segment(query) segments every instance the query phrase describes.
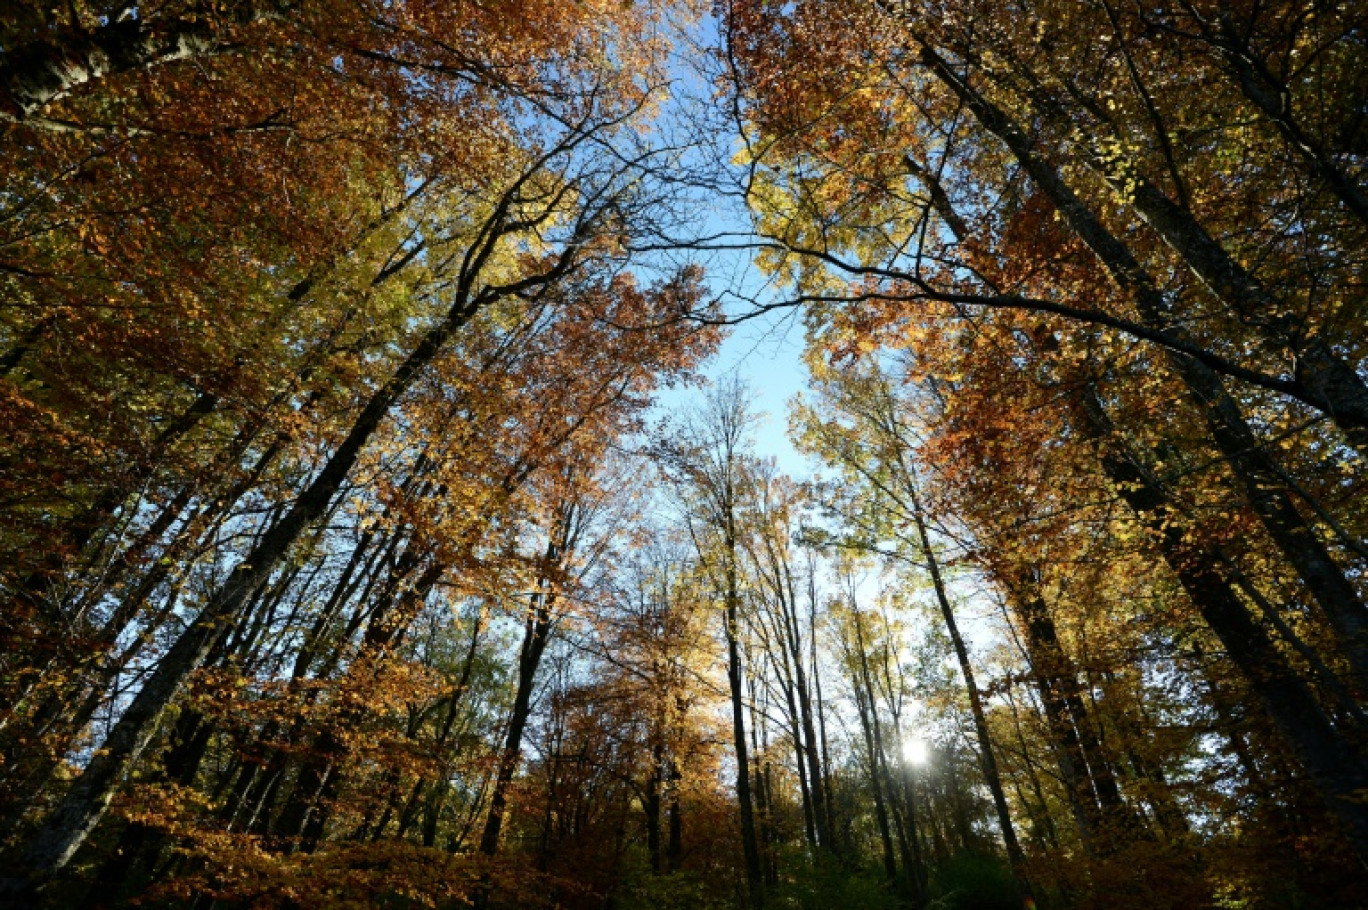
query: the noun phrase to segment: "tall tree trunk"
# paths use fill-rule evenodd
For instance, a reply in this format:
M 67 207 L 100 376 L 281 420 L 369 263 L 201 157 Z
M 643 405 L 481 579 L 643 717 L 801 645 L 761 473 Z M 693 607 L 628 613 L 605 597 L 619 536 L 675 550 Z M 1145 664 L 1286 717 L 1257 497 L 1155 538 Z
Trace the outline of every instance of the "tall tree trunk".
M 67 629 L 69 619 L 63 604 L 54 601 L 53 590 L 58 589 L 72 561 L 80 560 L 100 532 L 104 531 L 133 492 L 150 478 L 170 447 L 197 426 L 202 419 L 217 407 L 218 395 L 202 391 L 157 437 L 123 473 L 122 477 L 103 488 L 83 511 L 65 524 L 59 537 L 46 542 L 41 561 L 19 583 L 13 597 L 0 618 L 0 633 L 7 637 L 24 633 L 23 627 L 11 628 L 10 618 L 21 619 L 30 615 L 40 617 L 54 629 Z
M 793 745 L 795 765 L 797 773 L 804 824 L 804 833 L 810 847 L 815 849 L 818 845 L 812 790 L 809 780 L 808 766 L 795 697 L 793 691 L 794 686 L 787 680 L 784 687 L 789 710 L 790 722 L 789 735 Z
M 661 840 L 661 819 L 662 793 L 666 768 L 664 762 L 663 746 L 658 742 L 651 748 L 651 773 L 647 778 L 642 804 L 647 836 L 647 852 L 652 873 L 658 875 L 662 873 L 664 867 L 662 859 Z
M 517 686 L 490 800 L 490 807 L 482 833 L 479 848 L 481 853 L 491 857 L 498 852 L 506 809 L 509 789 L 521 759 L 521 746 L 530 714 L 536 673 L 550 636 L 551 621 L 550 608 L 551 595 L 544 591 L 535 593 L 524 628 L 524 636 L 519 655 Z
M 930 540 L 920 499 L 913 490 L 913 515 L 923 558 L 930 574 L 936 599 L 951 639 L 964 681 L 979 747 L 978 752 L 979 764 L 992 798 L 1009 861 L 1024 899 L 1031 898 L 1031 888 L 1025 872 L 1025 857 L 1018 840 L 1007 803 L 980 693 L 965 642 L 960 632 L 941 572 L 938 558 Z
M 749 899 L 753 910 L 762 910 L 764 901 L 764 882 L 750 780 L 750 757 L 746 738 L 743 681 L 739 642 L 738 589 L 736 576 L 735 551 L 733 547 L 731 563 L 728 567 L 729 580 L 724 617 L 724 628 L 727 647 L 727 672 L 731 705 L 733 742 L 737 761 L 736 787 L 742 831 L 743 850 L 746 868 Z
M 1006 695 L 1022 763 L 1035 800 L 1036 810 L 1033 814 L 1032 821 L 1037 839 L 1052 849 L 1059 848 L 1059 837 L 1034 761 L 1031 756 L 1021 724 L 1020 710 L 1009 683 Z M 1023 805 L 1030 807 L 1030 801 L 1023 796 L 1018 785 L 1017 791 Z
M 1120 203 L 1130 205 L 1210 293 L 1256 332 L 1273 351 L 1289 351 L 1294 357 L 1294 378 L 1309 392 L 1334 410 L 1327 414 L 1340 426 L 1350 443 L 1361 452 L 1368 453 L 1368 387 L 1352 365 L 1344 361 L 1323 337 L 1302 338 L 1282 327 L 1276 315 L 1286 309 L 1201 224 L 1189 207 L 1174 201 L 1142 173 L 1138 165 L 1124 156 L 1102 151 L 1096 139 L 1084 143 L 1083 161 L 1111 187 Z M 1062 77 L 1072 96 L 1102 124 L 1111 125 L 1113 118 L 1105 108 L 1078 88 L 1071 76 Z M 1030 95 L 1057 125 L 1071 124 L 1056 100 L 1043 90 L 1033 90 Z
M 831 848 L 838 853 L 842 850 L 836 836 L 837 829 L 830 770 L 830 752 L 821 682 L 821 673 L 817 671 L 817 638 L 816 634 L 817 598 L 815 581 L 810 573 L 809 578 L 809 628 L 814 631 L 809 640 L 811 665 L 814 669 L 814 707 L 820 742 L 820 774 L 816 780 L 821 789 L 826 819 L 826 829 L 829 835 Z
M 797 599 L 790 585 L 790 595 L 786 600 L 785 621 L 788 633 L 789 656 L 793 663 L 803 744 L 800 749 L 805 760 L 811 804 L 811 812 L 816 844 L 827 849 L 832 848 L 832 842 L 823 765 L 819 751 L 819 743 L 813 715 L 813 705 L 804 663 L 804 650 L 798 616 Z M 815 662 L 812 669 L 817 673 Z
M 673 873 L 681 870 L 683 858 L 683 825 L 679 791 L 680 771 L 672 758 L 670 765 L 669 812 L 668 824 L 669 828 L 666 855 L 666 867 L 668 872 Z
M 890 887 L 897 890 L 897 867 L 888 813 L 885 802 L 885 794 L 873 727 L 869 716 L 873 710 L 872 693 L 867 690 L 855 679 L 855 695 L 858 715 L 868 759 L 870 790 L 874 800 L 876 823 L 880 837 L 885 874 Z
M 1024 631 L 1026 648 L 1058 759 L 1060 774 L 1084 846 L 1093 854 L 1105 853 L 1105 818 L 1096 794 L 1077 725 L 1078 719 L 1070 708 L 1068 695 L 1077 688 L 1076 678 L 1071 685 L 1066 677 L 1074 671 L 1060 649 L 1049 611 L 1034 583 L 1023 570 L 1008 582 L 1010 599 Z
M 364 722 L 366 711 L 362 706 L 353 706 L 319 736 L 308 759 L 296 778 L 295 786 L 273 830 L 288 844 L 306 853 L 314 852 L 322 835 L 330 802 L 345 784 L 347 763 L 351 752 L 349 741 L 339 730 L 357 728 Z M 446 569 L 444 563 L 433 561 L 415 581 L 411 589 L 397 593 L 397 603 L 373 611 L 362 648 L 364 672 L 372 675 L 378 672 Z
M 869 666 L 869 649 L 863 633 L 863 620 L 857 611 L 853 618 L 856 636 L 855 647 L 861 686 L 866 694 L 868 717 L 867 742 L 872 747 L 871 762 L 874 786 L 886 792 L 889 806 L 888 812 L 895 828 L 913 907 L 924 907 L 927 897 L 927 876 L 914 819 L 910 815 L 911 803 L 900 810 L 897 797 L 898 790 L 887 758 L 884 733 L 875 700 L 876 684 Z M 881 651 L 887 658 L 887 645 Z M 904 811 L 910 814 L 904 819 Z
M 1368 760 L 1333 727 L 1322 707 L 1265 631 L 1255 622 L 1223 573 L 1224 556 L 1188 533 L 1188 523 L 1158 479 L 1121 445 L 1097 396 L 1088 393 L 1082 402 L 1081 417 L 1099 444 L 1099 460 L 1107 476 L 1144 524 L 1153 531 L 1159 549 L 1182 585 L 1308 774 L 1329 810 L 1361 858 L 1368 858 L 1368 808 L 1359 797 L 1368 787 Z

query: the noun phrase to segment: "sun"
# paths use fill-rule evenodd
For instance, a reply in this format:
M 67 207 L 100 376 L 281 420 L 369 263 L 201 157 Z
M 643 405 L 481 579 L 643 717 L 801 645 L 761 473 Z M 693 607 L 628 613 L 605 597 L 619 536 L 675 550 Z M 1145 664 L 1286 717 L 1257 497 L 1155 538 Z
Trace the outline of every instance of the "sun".
M 906 761 L 913 765 L 921 765 L 926 763 L 929 757 L 929 749 L 927 743 L 919 737 L 913 737 L 906 740 L 903 745 L 903 755 Z

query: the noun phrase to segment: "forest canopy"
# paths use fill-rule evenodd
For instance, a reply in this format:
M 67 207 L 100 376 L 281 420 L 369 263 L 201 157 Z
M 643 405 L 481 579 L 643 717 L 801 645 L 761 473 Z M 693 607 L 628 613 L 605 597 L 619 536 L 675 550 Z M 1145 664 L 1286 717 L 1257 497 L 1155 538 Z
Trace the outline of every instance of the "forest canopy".
M 168 0 L 162 4 L 15 1 L 0 22 L 0 907 L 798 909 L 1360 908 L 1368 853 L 1368 3 L 1312 0 L 1019 0 Z M 767 421 L 755 385 L 715 365 L 739 324 L 801 325 L 804 388 Z M 805 460 L 765 457 L 777 418 Z

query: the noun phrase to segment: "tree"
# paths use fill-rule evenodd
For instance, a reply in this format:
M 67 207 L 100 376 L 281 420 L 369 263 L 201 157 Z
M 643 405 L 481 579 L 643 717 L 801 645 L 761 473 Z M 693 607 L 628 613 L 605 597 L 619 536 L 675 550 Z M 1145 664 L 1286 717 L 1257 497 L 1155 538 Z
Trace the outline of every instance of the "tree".
M 745 388 L 736 380 L 709 396 L 706 409 L 685 426 L 663 452 L 664 467 L 680 490 L 685 525 L 714 598 L 719 603 L 727 652 L 727 672 L 731 701 L 733 742 L 737 766 L 736 780 L 749 900 L 755 910 L 763 906 L 764 880 L 751 783 L 751 759 L 746 736 L 743 684 L 745 670 L 741 658 L 743 579 L 742 555 L 743 513 L 752 495 L 745 446 L 754 418 L 749 409 Z

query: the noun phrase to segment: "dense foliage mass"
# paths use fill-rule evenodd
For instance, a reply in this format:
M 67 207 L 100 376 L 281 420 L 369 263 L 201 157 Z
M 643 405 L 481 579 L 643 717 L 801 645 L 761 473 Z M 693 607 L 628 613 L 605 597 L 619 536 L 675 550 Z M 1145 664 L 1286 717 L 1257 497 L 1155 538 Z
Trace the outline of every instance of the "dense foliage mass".
M 250 0 L 74 3 L 17 3 L 0 18 L 0 871 L 0 906 L 814 908 L 1347 908 L 1361 906 L 1368 847 L 1368 46 L 1364 3 L 1071 0 L 720 0 L 711 6 L 610 0 Z M 722 339 L 721 323 L 776 308 L 803 314 L 809 386 L 789 412 L 791 437 L 821 471 L 795 478 L 755 452 L 761 419 L 743 382 L 723 378 L 661 420 L 658 391 L 693 384 Z

